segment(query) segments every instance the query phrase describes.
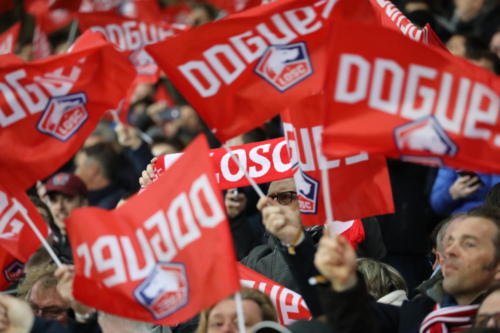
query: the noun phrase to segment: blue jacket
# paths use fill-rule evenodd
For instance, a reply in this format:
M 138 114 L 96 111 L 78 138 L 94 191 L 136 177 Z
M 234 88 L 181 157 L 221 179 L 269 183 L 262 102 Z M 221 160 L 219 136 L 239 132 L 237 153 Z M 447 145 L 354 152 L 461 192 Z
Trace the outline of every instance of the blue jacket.
M 467 211 L 475 207 L 482 205 L 487 193 L 491 187 L 500 182 L 500 175 L 490 174 L 476 173 L 485 185 L 481 187 L 475 192 L 468 197 L 456 200 L 452 200 L 449 189 L 458 177 L 459 177 L 455 169 L 443 167 L 439 169 L 439 170 L 432 189 L 430 201 L 432 207 L 435 212 L 439 214 L 448 216 L 453 214 Z

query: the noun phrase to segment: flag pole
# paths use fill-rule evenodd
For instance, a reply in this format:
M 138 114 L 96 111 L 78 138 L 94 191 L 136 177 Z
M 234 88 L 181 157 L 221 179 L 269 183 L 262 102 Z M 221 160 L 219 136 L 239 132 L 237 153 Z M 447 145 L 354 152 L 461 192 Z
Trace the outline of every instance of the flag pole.
M 67 41 L 68 47 L 68 49 L 70 45 L 73 44 L 74 40 L 75 40 L 76 34 L 78 27 L 78 19 L 74 18 L 71 23 Z
M 243 310 L 242 300 L 240 292 L 239 291 L 235 293 L 235 300 L 237 313 L 238 323 L 238 328 L 240 333 L 242 333 L 246 332 L 245 325 L 245 320 Z
M 21 206 L 19 210 L 27 222 L 30 227 L 37 237 L 41 242 L 43 246 L 47 251 L 52 260 L 53 260 L 58 268 L 63 266 L 61 262 L 51 247 L 48 243 L 32 220 L 27 213 L 26 209 L 25 208 Z
M 223 146 L 227 152 L 229 152 L 230 155 L 232 159 L 237 165 L 241 171 L 243 171 L 244 174 L 247 179 L 260 198 L 266 197 L 265 195 L 260 188 L 256 183 L 252 177 L 250 177 L 247 171 L 236 157 L 234 153 L 229 146 L 228 146 L 224 144 Z

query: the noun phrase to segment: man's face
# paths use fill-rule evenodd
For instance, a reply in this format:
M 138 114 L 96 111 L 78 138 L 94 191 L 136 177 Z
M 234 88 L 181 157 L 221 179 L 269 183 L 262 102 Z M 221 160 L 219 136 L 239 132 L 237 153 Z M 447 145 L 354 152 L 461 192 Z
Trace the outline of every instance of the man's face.
M 296 189 L 295 184 L 292 178 L 288 178 L 282 180 L 271 182 L 268 192 L 268 196 L 272 198 L 280 204 L 283 205 L 290 199 L 290 203 L 285 205 L 289 207 L 294 210 L 299 211 L 299 206 L 296 193 Z M 283 201 L 284 198 L 287 201 Z
M 227 299 L 218 303 L 212 310 L 209 315 L 207 333 L 237 333 L 238 331 L 236 307 L 235 301 L 231 299 Z M 243 311 L 245 319 L 245 326 L 248 332 L 252 326 L 263 320 L 262 317 L 262 313 L 257 303 L 251 300 L 243 300 L 242 303 Z
M 500 328 L 500 290 L 497 290 L 486 297 L 478 310 L 475 321 L 476 322 L 475 326 L 479 327 Z
M 47 289 L 43 288 L 42 284 L 38 280 L 32 288 L 28 302 L 29 302 L 34 314 L 46 319 L 56 320 L 62 323 L 65 323 L 67 319 L 67 311 L 69 307 L 59 294 L 54 286 Z
M 494 280 L 499 271 L 499 267 L 495 257 L 495 245 L 493 240 L 497 235 L 498 231 L 494 223 L 484 218 L 476 217 L 462 217 L 452 221 L 447 228 L 443 242 L 444 253 L 442 261 L 444 278 L 443 283 L 444 290 L 456 298 L 460 304 L 460 299 L 469 299 L 476 296 L 481 292 L 489 287 Z
M 64 221 L 70 214 L 73 209 L 81 207 L 86 204 L 86 200 L 82 197 L 77 195 L 75 196 L 71 196 L 61 193 L 53 192 L 49 194 L 49 207 L 54 218 L 54 221 L 61 231 L 65 229 Z

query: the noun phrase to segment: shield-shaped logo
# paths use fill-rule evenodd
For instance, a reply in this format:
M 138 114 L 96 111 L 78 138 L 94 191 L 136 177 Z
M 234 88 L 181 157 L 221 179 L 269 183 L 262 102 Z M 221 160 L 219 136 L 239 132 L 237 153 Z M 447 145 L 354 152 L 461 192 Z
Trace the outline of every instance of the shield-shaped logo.
M 7 281 L 12 282 L 14 282 L 18 280 L 23 276 L 24 272 L 24 264 L 17 260 L 15 260 L 7 266 L 3 271 L 5 277 Z
M 317 210 L 318 200 L 319 186 L 319 182 L 314 179 L 308 175 L 298 168 L 294 174 L 294 180 L 296 185 L 297 191 L 297 196 L 299 204 L 300 213 L 305 214 L 316 214 Z
M 168 263 L 158 262 L 150 274 L 134 291 L 134 297 L 144 306 L 148 309 L 156 320 L 164 318 L 186 305 L 189 299 L 188 290 L 188 281 L 184 265 L 180 263 Z
M 88 118 L 88 113 L 85 106 L 87 102 L 87 96 L 82 92 L 61 96 L 51 97 L 37 125 L 38 130 L 51 136 L 59 140 L 64 141 L 68 140 L 85 122 Z
M 145 49 L 141 48 L 136 50 L 130 54 L 129 59 L 131 63 L 135 66 L 136 70 L 139 75 L 152 75 L 156 74 L 158 70 L 158 66 L 154 60 Z
M 395 128 L 394 133 L 395 141 L 398 149 L 405 151 L 415 151 L 428 152 L 434 155 L 445 155 L 454 156 L 457 152 L 458 149 L 456 145 L 450 138 L 439 123 L 438 120 L 431 115 L 429 115 Z
M 294 44 L 284 45 L 273 45 L 268 47 L 255 68 L 255 72 L 265 80 L 281 92 L 285 91 L 306 78 L 312 74 L 313 72 L 306 45 L 303 41 Z

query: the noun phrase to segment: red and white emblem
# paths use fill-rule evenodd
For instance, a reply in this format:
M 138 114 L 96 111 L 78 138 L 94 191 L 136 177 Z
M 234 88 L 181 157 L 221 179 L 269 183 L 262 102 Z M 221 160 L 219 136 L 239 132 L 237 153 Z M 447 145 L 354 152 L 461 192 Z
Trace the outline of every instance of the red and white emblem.
M 303 42 L 286 45 L 273 45 L 269 47 L 261 58 L 256 67 L 255 72 L 273 86 L 281 92 L 283 92 L 310 76 L 313 72 L 306 46 L 307 45 Z
M 87 102 L 87 98 L 85 94 L 81 92 L 63 96 L 51 97 L 38 123 L 37 127 L 39 131 L 50 135 L 59 140 L 64 141 L 68 140 L 85 122 L 88 118 L 88 113 L 85 107 Z

